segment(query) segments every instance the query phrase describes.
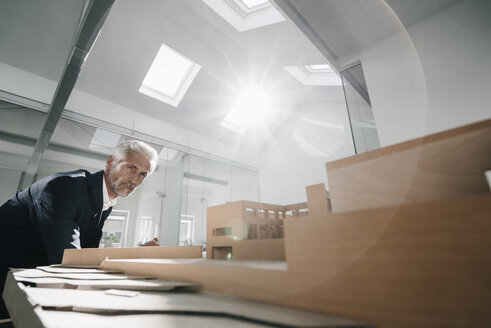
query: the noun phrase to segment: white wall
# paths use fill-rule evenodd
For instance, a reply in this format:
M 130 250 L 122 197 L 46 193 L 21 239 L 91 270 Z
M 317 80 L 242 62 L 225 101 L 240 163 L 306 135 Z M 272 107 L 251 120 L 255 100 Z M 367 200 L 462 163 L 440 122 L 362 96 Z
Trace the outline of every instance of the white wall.
M 300 111 L 298 116 L 283 125 L 260 150 L 258 155 L 259 161 L 260 196 L 263 202 L 283 205 L 306 201 L 305 187 L 312 184 L 325 183 L 327 189 L 327 180 L 325 168 L 325 162 L 352 155 L 354 152 L 345 103 L 311 103 Z
M 361 58 L 381 143 L 382 146 L 399 142 L 459 126 L 491 117 L 491 2 L 487 0 L 466 0 L 407 28 L 407 33 L 401 32 L 390 36 L 365 49 Z

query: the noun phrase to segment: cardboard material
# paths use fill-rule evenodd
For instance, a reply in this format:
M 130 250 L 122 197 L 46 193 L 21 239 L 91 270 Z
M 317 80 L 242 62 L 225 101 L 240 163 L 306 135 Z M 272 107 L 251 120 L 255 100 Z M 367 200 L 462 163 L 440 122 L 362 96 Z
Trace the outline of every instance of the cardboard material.
M 8 273 L 4 294 L 4 298 L 16 328 L 64 328 L 68 327 L 75 328 L 113 328 L 158 327 L 178 328 L 184 327 L 221 328 L 235 327 L 242 328 L 252 328 L 271 327 L 270 325 L 266 325 L 238 320 L 226 317 L 199 316 L 172 314 L 155 314 L 117 315 L 80 313 L 69 311 L 61 311 L 45 310 L 40 306 L 30 303 L 24 291 L 26 289 L 23 285 L 16 282 L 12 274 Z
M 491 253 L 485 251 L 491 248 L 491 194 L 447 200 L 335 214 L 324 217 L 285 220 L 285 238 L 288 270 L 280 270 L 234 266 L 231 260 L 227 266 L 212 265 L 213 261 L 195 263 L 163 262 L 132 260 L 108 260 L 102 267 L 121 269 L 133 274 L 151 274 L 162 279 L 177 279 L 202 283 L 205 290 L 230 294 L 247 299 L 335 314 L 367 321 L 377 327 L 491 327 L 491 294 L 484 292 L 491 289 Z
M 309 213 L 309 216 L 318 216 L 327 215 L 331 211 L 331 207 L 329 198 L 329 194 L 326 190 L 325 184 L 321 183 L 322 184 L 311 185 L 306 187 L 307 201 Z
M 265 239 L 253 240 L 231 241 L 218 241 L 208 244 L 207 258 L 220 259 L 230 259 L 239 260 L 256 259 L 279 260 L 285 260 L 284 239 L 281 239 Z M 210 252 L 211 256 L 208 256 L 208 252 Z
M 62 262 L 63 265 L 93 265 L 97 266 L 106 258 L 114 259 L 125 258 L 202 258 L 202 246 L 150 246 L 148 247 L 113 248 L 103 248 L 65 249 Z
M 34 306 L 27 298 L 24 292 L 26 288 L 23 284 L 17 282 L 11 272 L 8 272 L 6 279 L 4 289 L 2 296 L 5 302 L 5 304 L 15 328 L 45 328 L 42 322 L 39 318 L 33 311 Z
M 420 203 L 409 205 L 335 214 L 331 214 L 328 220 L 324 217 L 307 218 L 303 221 L 285 220 L 286 241 L 286 251 L 289 269 L 313 283 L 296 299 L 301 303 L 320 301 L 326 309 L 336 309 L 336 313 L 364 318 L 380 326 L 391 327 L 491 327 L 491 293 L 482 291 L 491 291 L 491 253 L 487 251 L 491 248 L 491 194 L 463 198 Z
M 68 274 L 72 273 L 83 274 L 104 273 L 123 273 L 123 271 L 119 270 L 105 270 L 97 268 L 77 268 L 71 267 L 49 266 L 40 266 L 36 268 L 36 269 L 44 271 L 49 273 L 53 273 Z
M 284 261 L 256 260 L 218 260 L 202 259 L 198 260 L 176 259 L 173 260 L 169 259 L 117 259 L 115 260 L 107 260 L 101 265 L 105 266 L 109 263 L 137 263 L 135 264 L 146 267 L 149 263 L 149 267 L 156 264 L 186 265 L 201 266 L 227 267 L 252 269 L 263 270 L 286 271 L 288 268 L 287 263 Z
M 284 260 L 283 227 L 283 220 L 289 217 L 305 216 L 308 212 L 306 203 L 293 204 L 285 206 L 247 201 L 239 201 L 215 206 L 207 208 L 207 259 L 252 259 L 275 260 Z
M 187 289 L 195 289 L 200 287 L 199 283 L 163 280 L 139 280 L 129 279 L 107 280 L 81 280 L 61 278 L 52 277 L 32 278 L 27 278 L 17 275 L 16 277 L 17 281 L 25 282 L 34 284 L 38 287 L 48 288 L 97 289 L 111 289 L 137 290 L 158 291 L 167 291 L 186 288 Z
M 55 309 L 59 308 L 63 310 L 70 308 L 77 312 L 120 313 L 150 312 L 171 313 L 184 313 L 188 314 L 224 316 L 267 324 L 279 325 L 285 327 L 360 327 L 364 326 L 356 322 L 303 311 L 283 308 L 275 306 L 253 303 L 233 298 L 207 294 L 185 293 L 175 293 L 171 294 L 142 292 L 134 297 L 107 294 L 103 291 L 90 291 L 63 289 L 27 288 L 23 291 L 33 304 L 37 304 L 45 308 Z
M 68 327 L 73 328 L 124 328 L 147 327 L 158 327 L 175 328 L 188 327 L 211 328 L 271 328 L 271 325 L 263 325 L 256 323 L 236 320 L 232 318 L 222 317 L 201 316 L 168 314 L 149 314 L 121 315 L 93 314 L 72 312 L 44 310 L 36 307 L 35 312 L 42 322 L 45 328 L 64 328 Z
M 95 273 L 52 273 L 41 270 L 35 269 L 27 269 L 23 270 L 17 271 L 13 273 L 15 277 L 30 278 L 44 278 L 42 277 L 57 278 L 71 279 L 82 280 L 111 280 L 134 279 L 155 279 L 154 277 L 146 275 L 129 275 L 117 274 Z
M 491 168 L 491 119 L 375 150 L 327 163 L 326 167 L 333 213 L 414 203 L 424 201 L 452 198 L 474 194 L 489 192 L 484 173 L 487 169 Z

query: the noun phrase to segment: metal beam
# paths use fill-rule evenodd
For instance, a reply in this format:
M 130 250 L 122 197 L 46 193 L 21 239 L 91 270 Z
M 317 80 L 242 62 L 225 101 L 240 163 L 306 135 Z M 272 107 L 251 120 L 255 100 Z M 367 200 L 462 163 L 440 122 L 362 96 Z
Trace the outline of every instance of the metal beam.
M 339 58 L 326 41 L 314 28 L 296 7 L 292 0 L 273 0 L 276 5 L 305 35 L 324 56 L 328 61 L 333 69 L 338 72 L 342 73 L 341 70 L 345 73 L 344 79 L 350 83 L 353 87 L 368 104 L 370 104 L 370 100 L 366 88 L 363 88 L 353 75 L 347 70 L 340 66 Z
M 69 58 L 66 64 L 45 120 L 39 137 L 37 140 L 33 153 L 29 161 L 27 170 L 20 184 L 22 189 L 33 183 L 42 157 L 49 143 L 70 95 L 77 80 L 86 58 L 92 47 L 113 4 L 115 0 L 92 0 L 88 6 L 83 18 L 81 26 L 78 30 L 75 40 L 72 46 Z
M 352 67 L 341 72 L 341 75 L 343 75 L 343 84 L 344 82 L 344 78 L 351 85 L 366 102 L 371 108 L 371 103 L 366 85 L 361 82 L 353 75 L 352 70 L 355 67 L 360 66 L 361 71 L 364 75 L 361 64 L 359 64 Z
M 305 35 L 314 45 L 326 58 L 334 69 L 337 71 L 341 70 L 337 65 L 338 56 L 335 53 L 331 48 L 326 42 L 317 32 L 304 16 L 300 13 L 291 0 L 272 0 L 276 5 L 283 13 L 289 17 L 289 18 Z

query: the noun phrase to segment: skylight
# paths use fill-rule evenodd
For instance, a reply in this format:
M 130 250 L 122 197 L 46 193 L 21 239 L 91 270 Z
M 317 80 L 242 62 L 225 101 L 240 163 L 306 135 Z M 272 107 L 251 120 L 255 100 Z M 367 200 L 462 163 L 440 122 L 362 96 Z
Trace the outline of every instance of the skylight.
M 230 24 L 240 32 L 257 28 L 280 22 L 285 20 L 281 13 L 272 5 L 270 1 L 264 0 L 202 0 L 206 4 Z
M 270 2 L 268 1 L 270 0 L 238 0 L 241 1 L 249 8 L 252 8 L 259 5 Z
M 330 65 L 326 64 L 320 64 L 316 65 L 306 65 L 305 68 L 311 72 L 315 73 L 318 72 L 333 72 L 333 70 Z
M 186 92 L 202 66 L 195 63 L 168 46 L 162 44 L 155 58 L 140 87 L 139 92 L 171 105 L 177 107 Z
M 315 65 L 295 66 L 288 66 L 283 68 L 288 72 L 304 85 L 319 86 L 342 86 L 342 82 L 340 78 L 334 70 L 327 64 L 313 64 Z

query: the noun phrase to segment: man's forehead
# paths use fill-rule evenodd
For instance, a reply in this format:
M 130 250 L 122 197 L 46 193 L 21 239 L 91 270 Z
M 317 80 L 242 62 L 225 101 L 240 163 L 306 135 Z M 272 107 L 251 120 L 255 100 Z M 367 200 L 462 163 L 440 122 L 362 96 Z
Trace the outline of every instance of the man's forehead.
M 126 162 L 134 164 L 139 167 L 143 169 L 142 165 L 143 166 L 148 166 L 148 170 L 151 164 L 144 154 L 142 154 L 139 152 L 134 151 L 130 151 L 123 156 L 119 162 Z

